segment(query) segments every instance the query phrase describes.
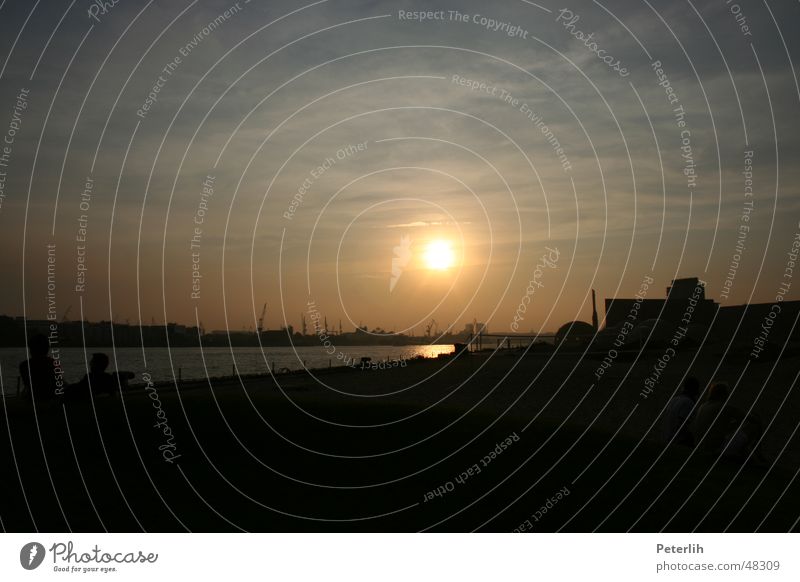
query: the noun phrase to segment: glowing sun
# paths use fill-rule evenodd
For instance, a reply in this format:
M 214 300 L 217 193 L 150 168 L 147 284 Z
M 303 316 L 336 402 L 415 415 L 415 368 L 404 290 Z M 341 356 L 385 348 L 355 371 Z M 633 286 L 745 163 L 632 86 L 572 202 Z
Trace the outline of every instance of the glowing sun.
M 427 244 L 424 256 L 425 263 L 428 268 L 434 270 L 445 270 L 451 267 L 455 264 L 455 254 L 449 241 L 435 240 Z

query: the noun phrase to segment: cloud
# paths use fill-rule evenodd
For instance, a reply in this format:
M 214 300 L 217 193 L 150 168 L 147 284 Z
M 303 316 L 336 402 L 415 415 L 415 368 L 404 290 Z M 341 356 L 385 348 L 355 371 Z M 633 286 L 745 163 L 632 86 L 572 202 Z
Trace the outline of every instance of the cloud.
M 66 290 L 73 265 L 80 187 L 90 173 L 98 186 L 89 211 L 92 275 L 90 317 L 99 318 L 109 311 L 107 281 L 114 275 L 115 305 L 136 306 L 136 275 L 151 281 L 146 302 L 158 305 L 164 295 L 178 321 L 192 320 L 193 308 L 183 298 L 191 262 L 187 251 L 204 177 L 213 173 L 217 187 L 202 229 L 204 265 L 210 281 L 233 272 L 245 280 L 227 293 L 233 311 L 248 303 L 249 281 L 280 281 L 279 268 L 302 272 L 310 256 L 310 269 L 327 274 L 333 252 L 345 238 L 364 255 L 375 249 L 374 271 L 382 269 L 396 229 L 438 229 L 455 236 L 462 230 L 476 258 L 494 244 L 492 260 L 503 270 L 516 260 L 515 248 L 535 249 L 549 239 L 577 242 L 576 272 L 592 273 L 601 260 L 600 283 L 615 289 L 632 242 L 637 269 L 649 268 L 659 240 L 678 248 L 687 236 L 716 257 L 709 240 L 728 237 L 739 216 L 743 149 L 756 150 L 759 199 L 753 228 L 770 229 L 776 187 L 781 228 L 798 203 L 797 132 L 783 120 L 796 118 L 797 87 L 782 40 L 797 37 L 798 5 L 771 5 L 781 33 L 765 7 L 744 6 L 754 48 L 727 6 L 720 2 L 667 3 L 577 2 L 570 8 L 599 47 L 623 61 L 632 73 L 623 79 L 561 25 L 552 14 L 524 3 L 443 2 L 440 8 L 468 14 L 468 20 L 400 21 L 396 11 L 429 9 L 428 2 L 363 1 L 343 3 L 325 2 L 269 23 L 301 7 L 294 2 L 249 3 L 197 42 L 197 34 L 233 4 L 224 1 L 197 3 L 167 28 L 186 6 L 153 4 L 148 9 L 120 2 L 92 29 L 80 51 L 75 52 L 90 24 L 83 9 L 68 14 L 45 53 L 41 52 L 60 16 L 39 10 L 21 36 L 5 72 L 0 111 L 8 113 L 18 86 L 32 86 L 31 103 L 15 146 L 1 216 L 0 244 L 17 248 L 27 219 L 28 257 L 4 256 L 4 269 L 18 273 L 49 238 L 56 196 L 59 202 L 54 239 L 59 243 Z M 659 59 L 686 114 L 700 186 L 689 196 L 681 153 L 682 138 L 674 110 L 650 65 Z M 0 36 L 13 40 L 28 14 L 21 2 L 4 5 Z M 529 38 L 512 38 L 472 20 L 475 14 L 525 28 Z M 486 312 L 507 283 L 501 278 L 484 284 Z M 290 302 L 305 295 L 305 281 L 292 279 L 284 293 Z M 659 268 L 666 278 L 683 257 L 661 255 Z M 0 311 L 19 313 L 21 292 L 12 291 Z M 196 44 L 170 75 L 162 71 L 194 40 Z M 162 76 L 160 88 L 145 117 L 136 114 Z M 28 270 L 31 303 L 43 273 Z M 337 159 L 342 148 L 363 143 L 365 150 Z M 571 163 L 569 172 L 562 168 L 553 138 Z M 292 221 L 283 216 L 293 200 L 298 204 Z M 42 59 L 33 82 L 28 79 L 39 55 Z M 458 82 L 458 78 L 477 82 L 477 90 Z M 358 267 L 370 271 L 367 259 L 358 258 Z M 221 325 L 210 315 L 203 320 L 211 327 Z

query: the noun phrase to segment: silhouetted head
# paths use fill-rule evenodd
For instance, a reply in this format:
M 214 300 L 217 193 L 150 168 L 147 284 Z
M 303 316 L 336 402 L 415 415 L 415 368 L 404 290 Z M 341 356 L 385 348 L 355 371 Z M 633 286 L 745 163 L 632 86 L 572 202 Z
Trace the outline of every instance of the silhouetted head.
M 49 342 L 46 336 L 42 334 L 37 334 L 30 337 L 28 346 L 31 356 L 37 356 L 39 357 L 47 355 L 49 350 Z
M 685 378 L 683 385 L 683 393 L 690 397 L 693 400 L 697 400 L 700 390 L 700 385 L 698 379 L 692 376 L 690 376 Z
M 109 364 L 109 359 L 107 355 L 103 353 L 93 353 L 90 363 L 90 368 L 92 372 L 104 372 Z
M 729 388 L 726 382 L 718 382 L 711 386 L 709 393 L 709 401 L 721 401 L 725 400 L 728 396 L 729 392 Z

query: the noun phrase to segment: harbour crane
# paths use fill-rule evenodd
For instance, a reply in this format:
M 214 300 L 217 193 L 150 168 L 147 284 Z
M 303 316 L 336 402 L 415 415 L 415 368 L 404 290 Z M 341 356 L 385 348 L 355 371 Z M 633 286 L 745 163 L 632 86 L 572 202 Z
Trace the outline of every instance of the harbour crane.
M 439 333 L 438 324 L 435 319 L 431 319 L 429 323 L 427 324 L 426 329 L 426 336 L 429 337 L 431 336 L 431 330 L 433 329 L 435 330 L 435 334 L 438 335 Z
M 264 303 L 260 316 L 258 320 L 258 328 L 257 328 L 259 335 L 264 329 L 264 322 L 267 305 L 268 304 Z

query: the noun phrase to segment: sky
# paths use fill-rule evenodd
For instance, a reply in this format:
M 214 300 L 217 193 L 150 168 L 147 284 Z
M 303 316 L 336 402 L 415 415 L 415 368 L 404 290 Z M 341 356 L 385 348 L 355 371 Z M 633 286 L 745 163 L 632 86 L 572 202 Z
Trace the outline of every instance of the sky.
M 493 331 L 549 331 L 570 320 L 591 321 L 591 288 L 600 298 L 633 296 L 649 278 L 648 298 L 660 298 L 673 278 L 697 276 L 706 282 L 706 295 L 723 305 L 773 301 L 786 276 L 793 242 L 800 231 L 797 116 L 800 6 L 797 2 L 655 1 L 577 2 L 388 2 L 323 0 L 315 2 L 106 2 L 6 1 L 0 4 L 0 127 L 4 139 L 0 169 L 1 313 L 42 319 L 50 309 L 75 319 L 202 324 L 207 329 L 254 329 L 266 302 L 266 328 L 298 324 L 315 309 L 348 332 L 358 325 L 420 334 L 433 318 L 441 329 L 485 320 Z M 452 253 L 452 264 L 433 266 L 427 248 L 437 240 Z M 798 281 L 786 298 L 800 299 Z

